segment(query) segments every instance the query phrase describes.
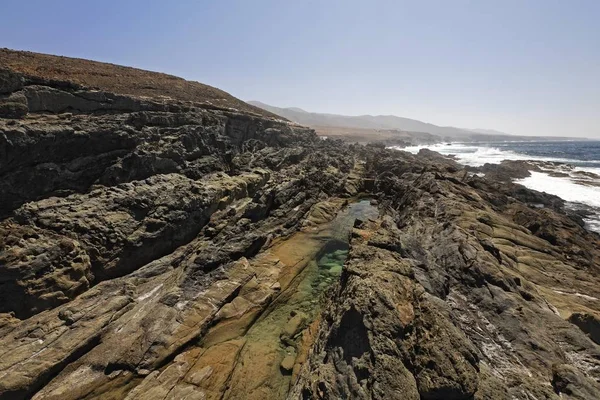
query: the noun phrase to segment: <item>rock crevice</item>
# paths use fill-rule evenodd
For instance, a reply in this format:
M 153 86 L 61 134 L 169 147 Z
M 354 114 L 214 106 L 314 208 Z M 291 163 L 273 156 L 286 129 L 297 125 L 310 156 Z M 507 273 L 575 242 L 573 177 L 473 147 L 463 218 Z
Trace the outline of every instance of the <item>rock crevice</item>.
M 488 176 L 478 177 L 451 160 L 429 151 L 416 155 L 375 146 L 363 146 L 319 139 L 313 131 L 262 112 L 216 89 L 159 74 L 113 66 L 104 67 L 125 74 L 131 82 L 94 75 L 99 65 L 85 61 L 87 75 L 69 58 L 63 62 L 67 73 L 51 73 L 36 61 L 35 53 L 0 52 L 0 398 L 71 399 L 117 398 L 172 399 L 341 399 L 587 399 L 600 397 L 600 353 L 598 327 L 600 315 L 600 236 L 584 229 L 557 198 L 496 178 L 504 170 L 488 166 Z M 38 55 L 49 65 L 58 65 L 54 57 Z M 375 213 L 360 215 L 370 202 Z M 170 89 L 165 82 L 180 82 L 182 87 Z M 143 81 L 155 89 L 135 87 Z

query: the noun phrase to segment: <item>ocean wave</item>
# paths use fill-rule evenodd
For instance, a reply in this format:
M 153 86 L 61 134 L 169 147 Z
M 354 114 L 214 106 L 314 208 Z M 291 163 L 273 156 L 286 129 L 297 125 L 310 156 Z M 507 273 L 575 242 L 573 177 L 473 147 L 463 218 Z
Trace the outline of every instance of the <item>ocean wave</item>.
M 600 187 L 583 185 L 575 183 L 568 178 L 554 177 L 544 173 L 531 171 L 531 176 L 521 179 L 514 180 L 519 183 L 529 188 L 561 197 L 565 201 L 582 203 L 594 207 L 600 208 Z
M 464 143 L 451 143 L 445 144 L 410 146 L 402 148 L 398 147 L 394 148 L 416 154 L 422 149 L 428 149 L 437 152 L 441 154 L 455 157 L 456 161 L 462 164 L 477 167 L 482 166 L 487 163 L 492 164 L 499 164 L 504 160 L 525 161 L 529 160 L 534 161 L 554 162 L 570 164 L 576 167 L 573 171 L 578 171 L 591 172 L 600 175 L 600 168 L 588 165 L 600 165 L 600 160 L 585 160 L 570 158 L 542 156 L 531 155 L 497 147 Z
M 585 218 L 584 221 L 586 224 L 586 226 L 589 230 L 594 231 L 600 233 L 600 218 Z
M 563 168 L 559 166 L 539 172 L 531 171 L 531 176 L 523 179 L 519 179 L 514 181 L 531 189 L 555 195 L 560 197 L 567 202 L 584 204 L 598 211 L 585 220 L 587 229 L 600 233 L 600 187 L 591 185 L 588 183 L 597 183 L 595 178 L 581 173 L 592 173 L 600 176 L 600 168 L 589 166 L 600 164 L 600 160 L 582 160 L 560 157 L 546 157 L 530 155 L 498 147 L 465 143 L 452 143 L 450 144 L 439 144 L 424 146 L 413 146 L 397 149 L 407 151 L 415 154 L 425 148 L 446 155 L 452 155 L 459 163 L 475 167 L 482 166 L 487 163 L 498 164 L 505 160 L 511 160 L 555 162 L 573 165 L 573 168 Z M 560 172 L 567 173 L 568 177 L 552 176 L 545 172 Z

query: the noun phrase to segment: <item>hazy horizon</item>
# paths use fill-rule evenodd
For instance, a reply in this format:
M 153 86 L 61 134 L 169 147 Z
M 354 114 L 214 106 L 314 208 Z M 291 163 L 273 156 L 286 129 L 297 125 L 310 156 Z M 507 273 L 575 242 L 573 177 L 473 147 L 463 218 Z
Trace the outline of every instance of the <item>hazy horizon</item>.
M 154 4 L 136 0 L 127 2 L 13 2 L 5 5 L 0 19 L 1 47 L 85 58 L 163 72 L 202 82 L 222 89 L 243 100 L 256 100 L 279 107 L 297 107 L 313 112 L 346 115 L 394 115 L 439 125 L 471 129 L 491 129 L 518 135 L 564 136 L 600 138 L 600 30 L 597 25 L 600 2 L 585 0 L 574 2 L 550 1 L 425 1 L 420 3 L 389 1 L 360 2 L 355 0 L 318 2 L 235 1 L 209 2 L 183 1 L 171 4 Z
M 259 105 L 256 103 L 262 103 L 264 106 L 290 110 L 299 110 L 311 114 L 317 114 L 337 116 L 354 118 L 355 117 L 396 117 L 414 119 L 406 116 L 387 114 L 355 114 L 351 115 L 347 114 L 323 113 L 316 111 L 303 109 L 302 107 L 290 106 L 281 106 L 265 103 L 255 99 L 246 99 L 245 101 L 254 105 Z M 516 134 L 487 127 L 470 127 L 446 125 L 441 125 L 433 124 L 439 127 L 446 128 L 454 128 L 481 133 L 496 134 L 504 134 L 508 135 L 521 136 Z M 569 137 L 577 139 L 590 139 L 595 141 L 600 140 L 600 137 L 594 138 L 595 137 L 577 136 L 573 135 Z M 531 136 L 550 137 L 554 136 L 558 138 L 565 138 L 565 136 L 555 135 L 523 135 L 526 136 Z M 432 123 L 428 121 L 419 121 L 426 123 Z M 273 110 L 266 109 L 274 113 Z M 338 126 L 343 127 L 343 124 Z

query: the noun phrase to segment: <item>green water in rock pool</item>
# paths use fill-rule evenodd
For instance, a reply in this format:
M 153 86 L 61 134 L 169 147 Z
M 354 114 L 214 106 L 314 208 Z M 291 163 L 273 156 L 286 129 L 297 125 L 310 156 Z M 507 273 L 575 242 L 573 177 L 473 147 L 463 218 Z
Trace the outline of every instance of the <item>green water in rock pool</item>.
M 323 255 L 316 260 L 312 261 L 315 265 L 309 266 L 315 269 L 314 273 L 312 277 L 313 279 L 311 283 L 312 291 L 312 296 L 319 296 L 341 275 L 342 269 L 348 255 L 348 246 L 347 242 L 332 239 L 323 247 L 322 251 Z
M 276 299 L 271 307 L 249 331 L 248 337 L 258 333 L 263 336 L 265 330 L 275 332 L 286 324 L 291 314 L 302 312 L 307 318 L 307 322 L 313 320 L 319 311 L 320 297 L 331 285 L 339 279 L 348 254 L 350 233 L 356 219 L 366 220 L 370 218 L 377 218 L 378 214 L 377 208 L 371 205 L 369 200 L 363 200 L 350 204 L 340 211 L 334 220 L 314 234 L 314 238 L 322 244 L 314 257 L 286 290 Z
M 300 302 L 300 309 L 308 315 L 309 319 L 313 319 L 319 310 L 317 304 L 321 295 L 339 278 L 348 255 L 349 245 L 349 236 L 356 219 L 366 220 L 370 218 L 377 218 L 378 214 L 377 208 L 371 205 L 369 199 L 350 204 L 339 213 L 326 229 L 318 233 L 318 238 L 324 243 L 315 257 L 307 266 L 292 298 L 304 299 Z
M 312 321 L 319 311 L 319 301 L 321 296 L 340 276 L 348 254 L 350 233 L 356 219 L 367 220 L 371 218 L 377 218 L 378 212 L 377 208 L 371 205 L 369 200 L 361 200 L 347 206 L 338 213 L 334 220 L 315 233 L 313 238 L 322 243 L 312 260 L 310 260 L 302 272 L 295 278 L 293 283 L 278 298 L 268 314 L 261 319 L 250 331 L 257 329 L 259 325 L 265 324 L 271 328 L 285 323 L 289 317 L 290 313 L 301 312 L 306 315 L 308 321 Z
M 301 241 L 299 245 L 303 243 L 316 249 L 312 258 L 290 284 L 273 302 L 263 314 L 250 328 L 244 336 L 245 344 L 229 383 L 234 387 L 244 387 L 247 392 L 247 398 L 264 398 L 281 399 L 286 398 L 291 383 L 292 369 L 298 355 L 304 351 L 300 337 L 301 333 L 317 316 L 320 311 L 321 298 L 328 288 L 339 279 L 348 254 L 350 233 L 357 218 L 364 220 L 378 217 L 378 210 L 370 204 L 369 200 L 363 200 L 349 205 L 339 212 L 335 219 Z

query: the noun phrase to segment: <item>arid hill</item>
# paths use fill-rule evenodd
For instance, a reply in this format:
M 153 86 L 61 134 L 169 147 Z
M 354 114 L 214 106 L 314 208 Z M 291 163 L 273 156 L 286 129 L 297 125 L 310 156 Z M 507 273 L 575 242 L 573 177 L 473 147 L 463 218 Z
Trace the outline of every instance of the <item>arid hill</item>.
M 43 54 L 25 51 L 18 51 L 0 48 L 0 68 L 10 69 L 36 81 L 48 80 L 70 82 L 87 87 L 120 94 L 149 97 L 153 98 L 168 97 L 178 100 L 209 103 L 217 107 L 230 108 L 253 113 L 270 117 L 282 118 L 258 107 L 253 106 L 236 98 L 224 91 L 198 82 L 190 81 L 171 75 L 118 65 L 82 59 Z

